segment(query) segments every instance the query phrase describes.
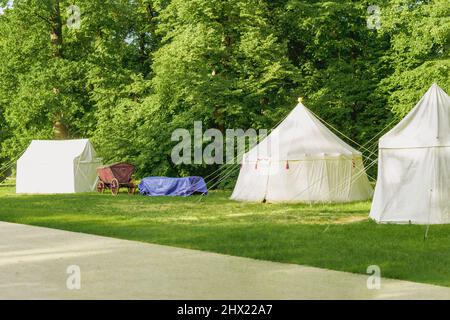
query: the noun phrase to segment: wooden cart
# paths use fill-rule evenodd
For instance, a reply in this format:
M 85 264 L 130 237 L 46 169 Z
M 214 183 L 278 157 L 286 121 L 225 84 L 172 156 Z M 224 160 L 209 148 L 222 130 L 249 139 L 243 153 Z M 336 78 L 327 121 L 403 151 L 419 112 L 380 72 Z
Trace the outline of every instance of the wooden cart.
M 117 163 L 110 165 L 105 166 L 97 168 L 97 173 L 99 180 L 97 184 L 97 191 L 102 194 L 106 189 L 110 189 L 113 195 L 118 195 L 119 191 L 121 187 L 126 187 L 128 190 L 128 194 L 135 194 L 137 187 L 135 183 L 132 179 L 132 175 L 134 172 L 135 166 L 127 163 Z

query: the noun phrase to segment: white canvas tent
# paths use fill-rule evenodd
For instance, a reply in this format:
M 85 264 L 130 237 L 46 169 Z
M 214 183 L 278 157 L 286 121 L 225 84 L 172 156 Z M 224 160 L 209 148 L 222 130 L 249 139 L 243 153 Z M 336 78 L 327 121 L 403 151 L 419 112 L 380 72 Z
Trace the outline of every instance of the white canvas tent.
M 433 224 L 450 223 L 450 98 L 437 84 L 433 84 L 419 102 L 405 118 L 395 127 L 380 139 L 379 146 L 379 168 L 378 179 L 370 217 L 378 222 L 395 223 Z
M 97 180 L 96 168 L 101 166 L 101 159 L 97 158 L 95 150 L 89 140 L 85 139 L 81 140 L 44 141 L 40 140 L 33 141 L 18 161 L 17 166 L 16 193 L 21 194 L 56 194 L 86 192 L 93 191 Z
M 309 111 L 301 102 L 276 129 L 272 131 L 261 143 L 244 155 L 240 174 L 231 199 L 240 201 L 269 202 L 345 202 L 369 199 L 373 195 L 373 190 L 368 180 L 364 167 L 361 153 L 351 147 L 336 136 Z

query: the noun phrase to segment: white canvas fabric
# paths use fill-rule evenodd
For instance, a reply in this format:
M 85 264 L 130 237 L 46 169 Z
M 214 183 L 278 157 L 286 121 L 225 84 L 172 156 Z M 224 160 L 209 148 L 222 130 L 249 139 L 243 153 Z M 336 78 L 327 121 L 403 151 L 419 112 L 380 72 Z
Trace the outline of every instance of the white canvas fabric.
M 362 154 L 337 137 L 308 110 L 301 102 L 276 129 L 258 145 L 244 155 L 240 174 L 231 198 L 238 201 L 273 202 L 345 202 L 369 199 L 373 193 L 365 171 L 362 159 Z
M 375 194 L 370 216 L 374 220 L 381 223 L 443 224 L 450 222 L 450 98 L 437 84 L 433 84 L 419 102 L 405 118 L 395 127 L 380 139 L 379 146 L 379 171 Z
M 101 159 L 97 158 L 95 150 L 89 140 L 85 139 L 79 140 L 70 140 L 50 141 L 36 140 L 32 142 L 17 163 L 16 193 L 21 194 L 61 194 L 68 193 L 89 192 L 94 190 L 97 179 L 96 168 L 102 165 Z

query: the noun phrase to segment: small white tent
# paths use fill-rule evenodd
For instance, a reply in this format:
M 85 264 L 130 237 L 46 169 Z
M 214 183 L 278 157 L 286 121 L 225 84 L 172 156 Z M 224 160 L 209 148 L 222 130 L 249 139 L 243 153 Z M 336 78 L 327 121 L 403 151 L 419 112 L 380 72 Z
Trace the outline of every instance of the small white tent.
M 80 140 L 43 141 L 39 140 L 33 141 L 18 161 L 17 166 L 16 191 L 19 194 L 54 194 L 88 192 L 94 190 L 97 179 L 96 168 L 102 164 L 89 140 L 83 139 Z
M 272 131 L 261 143 L 244 155 L 240 174 L 231 199 L 240 201 L 273 202 L 345 202 L 369 199 L 373 195 L 373 190 L 368 180 L 364 167 L 361 153 L 349 146 L 334 134 L 311 113 L 301 102 L 276 129 Z
M 380 139 L 379 146 L 379 169 L 377 185 L 370 215 L 376 222 L 399 223 L 432 224 L 450 223 L 450 98 L 437 84 L 433 84 L 419 102 L 405 118 L 389 132 Z

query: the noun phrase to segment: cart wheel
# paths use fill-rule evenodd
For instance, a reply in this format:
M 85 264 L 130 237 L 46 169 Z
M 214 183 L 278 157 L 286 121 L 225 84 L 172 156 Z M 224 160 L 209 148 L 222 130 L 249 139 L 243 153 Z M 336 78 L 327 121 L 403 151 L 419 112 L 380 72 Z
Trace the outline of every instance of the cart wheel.
M 129 183 L 128 190 L 128 194 L 131 195 L 135 195 L 136 191 L 137 187 L 136 189 L 136 183 L 135 185 L 134 181 L 132 181 Z
M 105 189 L 105 185 L 103 181 L 99 181 L 97 184 L 97 188 L 96 188 L 98 193 L 103 193 Z
M 114 178 L 111 182 L 111 191 L 114 196 L 118 195 L 120 186 L 118 180 Z

